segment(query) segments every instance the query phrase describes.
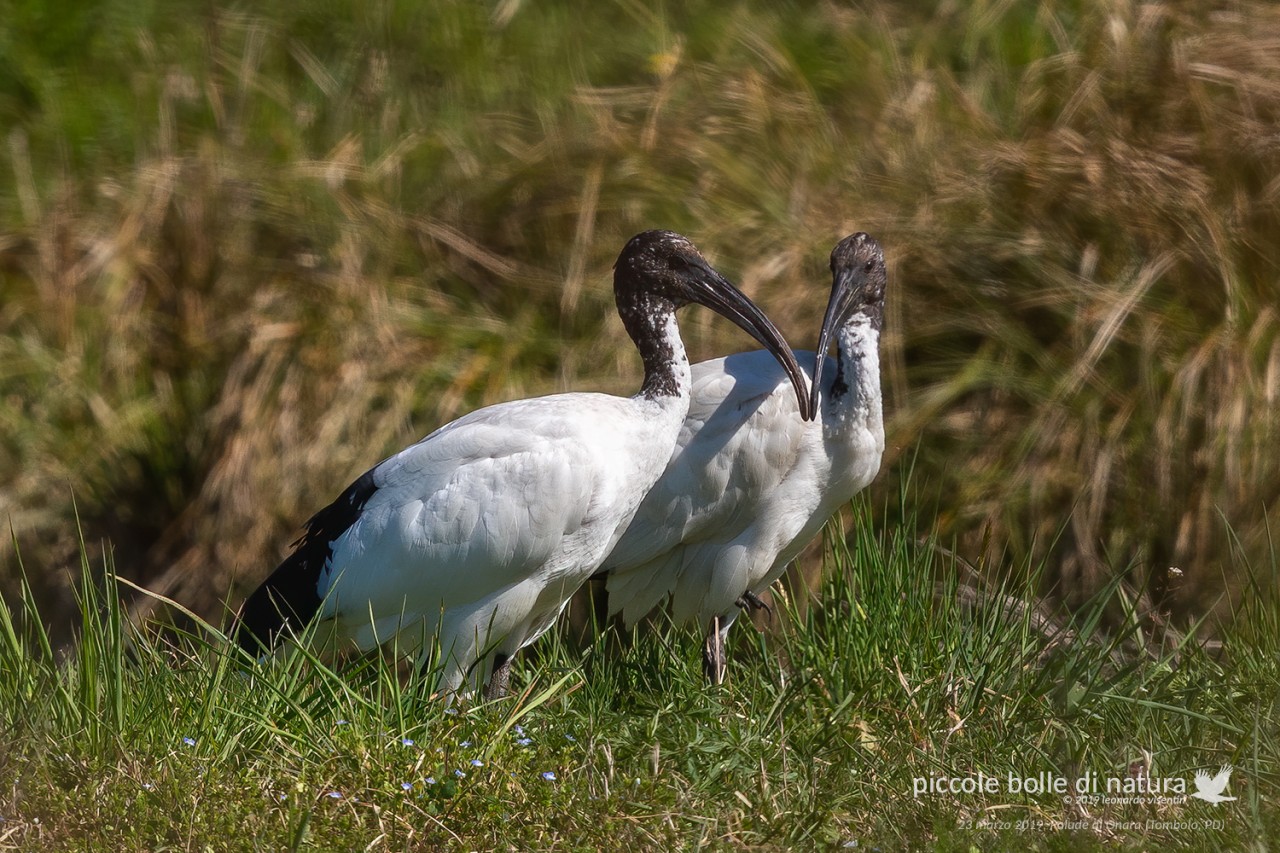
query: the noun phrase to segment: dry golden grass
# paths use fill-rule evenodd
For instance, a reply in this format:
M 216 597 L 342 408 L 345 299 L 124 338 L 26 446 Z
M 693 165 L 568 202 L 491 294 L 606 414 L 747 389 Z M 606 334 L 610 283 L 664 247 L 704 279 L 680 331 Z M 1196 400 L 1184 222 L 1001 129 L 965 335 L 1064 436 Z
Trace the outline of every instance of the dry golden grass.
M 497 12 L 445 5 L 380 22 L 334 6 L 310 23 L 274 7 L 254 16 L 222 11 L 133 33 L 120 49 L 136 109 L 134 149 L 56 157 L 56 109 L 16 122 L 2 157 L 13 189 L 0 192 L 0 514 L 10 519 L 28 571 L 53 588 L 76 561 L 72 493 L 90 539 L 111 541 L 121 568 L 209 614 L 265 575 L 303 520 L 369 464 L 459 414 L 484 403 L 577 387 L 626 392 L 638 369 L 612 312 L 608 268 L 626 236 L 648 226 L 683 229 L 768 309 L 797 346 L 812 346 L 826 293 L 825 254 L 849 230 L 874 232 L 890 252 L 892 290 L 884 349 L 891 446 L 877 489 L 891 496 L 911 460 L 918 493 L 937 496 L 936 528 L 965 555 L 994 571 L 1005 555 L 1045 555 L 1064 601 L 1079 601 L 1115 570 L 1151 584 L 1153 607 L 1204 608 L 1225 589 L 1245 595 L 1237 552 L 1259 567 L 1274 564 L 1268 530 L 1280 504 L 1280 333 L 1276 310 L 1280 269 L 1280 13 L 1268 3 L 1115 3 L 865 4 L 670 12 L 665 18 L 626 4 L 579 15 L 547 5 L 502 4 Z M 746 347 L 737 332 L 692 311 L 684 324 L 696 356 Z M 38 92 L 53 107 L 72 95 L 49 87 Z

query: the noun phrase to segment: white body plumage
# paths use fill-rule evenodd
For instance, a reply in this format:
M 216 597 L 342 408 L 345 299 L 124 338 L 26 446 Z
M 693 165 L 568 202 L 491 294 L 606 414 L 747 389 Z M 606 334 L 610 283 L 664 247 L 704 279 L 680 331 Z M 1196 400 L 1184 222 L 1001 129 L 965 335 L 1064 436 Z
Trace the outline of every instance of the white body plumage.
M 337 634 L 364 650 L 392 641 L 404 650 L 415 650 L 424 638 L 440 637 L 445 688 L 458 688 L 469 663 L 496 654 L 508 659 L 550 627 L 573 592 L 599 565 L 663 468 L 652 449 L 669 445 L 684 416 L 688 394 L 653 400 L 574 393 L 513 402 L 478 410 L 444 427 L 372 469 L 375 490 L 353 524 L 332 543 L 332 554 L 319 578 L 320 618 L 332 620 Z M 488 677 L 487 670 L 476 668 L 477 683 Z M 687 362 L 679 381 L 688 388 Z

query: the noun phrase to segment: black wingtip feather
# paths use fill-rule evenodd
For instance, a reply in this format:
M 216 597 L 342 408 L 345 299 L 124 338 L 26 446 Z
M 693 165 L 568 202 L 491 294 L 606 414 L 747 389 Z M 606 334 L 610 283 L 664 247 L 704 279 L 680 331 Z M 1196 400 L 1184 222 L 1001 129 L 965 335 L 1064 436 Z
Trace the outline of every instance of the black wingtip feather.
M 352 526 L 377 488 L 373 468 L 351 484 L 336 500 L 309 519 L 292 552 L 246 600 L 237 618 L 234 635 L 240 647 L 256 658 L 271 651 L 283 635 L 300 632 L 318 612 L 322 601 L 319 591 L 321 573 L 332 555 L 332 543 Z

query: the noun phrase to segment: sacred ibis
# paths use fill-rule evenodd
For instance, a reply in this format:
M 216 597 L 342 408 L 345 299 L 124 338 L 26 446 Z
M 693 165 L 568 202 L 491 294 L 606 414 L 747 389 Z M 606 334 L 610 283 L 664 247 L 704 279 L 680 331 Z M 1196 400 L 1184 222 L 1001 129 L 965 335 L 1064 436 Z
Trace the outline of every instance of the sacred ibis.
M 767 353 L 758 350 L 694 364 L 692 403 L 666 470 L 647 495 L 626 531 L 602 565 L 610 616 L 619 613 L 628 628 L 669 598 L 671 615 L 676 623 L 694 620 L 707 634 L 703 655 L 707 678 L 720 684 L 725 673 L 724 639 L 742 607 L 763 604 L 758 597 L 819 531 L 830 516 L 873 480 L 880 466 L 884 443 L 878 346 L 887 276 L 882 248 L 874 238 L 860 232 L 842 239 L 831 252 L 832 287 L 815 355 L 814 365 L 810 407 L 819 416 L 812 422 L 802 421 L 786 388 L 786 378 Z M 825 356 L 833 335 L 836 342 L 836 358 Z
M 368 470 L 308 521 L 294 549 L 243 605 L 234 633 L 249 654 L 264 655 L 283 637 L 317 619 L 318 634 L 364 651 L 393 641 L 401 651 L 416 652 L 421 665 L 438 653 L 440 690 L 449 693 L 487 683 L 486 696 L 503 695 L 512 656 L 550 627 L 576 589 L 597 569 L 666 465 L 690 405 L 690 368 L 674 315 L 686 303 L 700 303 L 731 319 L 765 346 L 793 387 L 803 414 L 810 417 L 806 377 L 779 331 L 752 302 L 711 266 L 686 237 L 667 231 L 647 231 L 630 239 L 615 262 L 614 287 L 617 310 L 644 363 L 641 391 L 630 399 L 595 393 L 567 393 L 492 405 L 457 419 Z

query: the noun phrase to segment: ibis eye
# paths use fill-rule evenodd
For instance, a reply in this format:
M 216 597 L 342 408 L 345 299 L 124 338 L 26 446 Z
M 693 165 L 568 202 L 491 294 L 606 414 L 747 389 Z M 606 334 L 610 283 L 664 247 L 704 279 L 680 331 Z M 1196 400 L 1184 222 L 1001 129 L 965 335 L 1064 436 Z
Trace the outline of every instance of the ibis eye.
M 866 261 L 864 265 L 864 271 L 868 273 L 872 272 L 875 268 L 876 263 L 874 259 Z

